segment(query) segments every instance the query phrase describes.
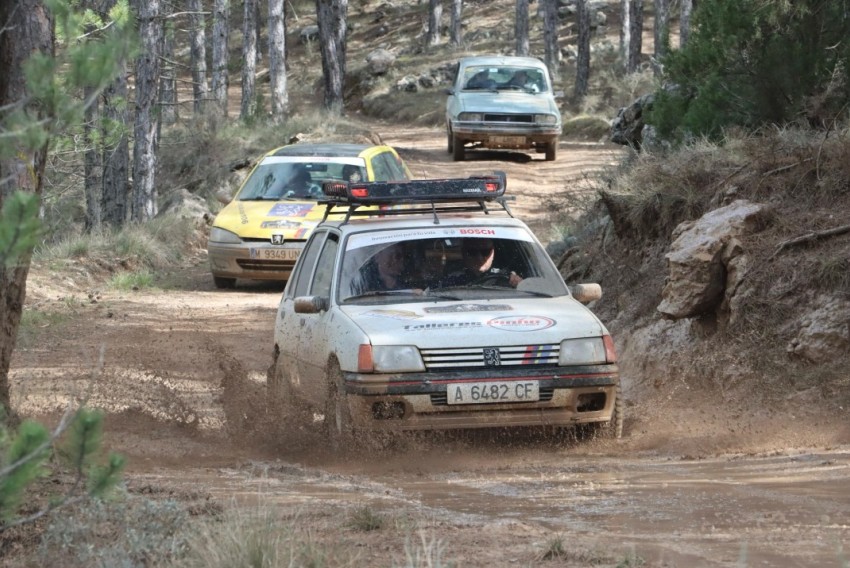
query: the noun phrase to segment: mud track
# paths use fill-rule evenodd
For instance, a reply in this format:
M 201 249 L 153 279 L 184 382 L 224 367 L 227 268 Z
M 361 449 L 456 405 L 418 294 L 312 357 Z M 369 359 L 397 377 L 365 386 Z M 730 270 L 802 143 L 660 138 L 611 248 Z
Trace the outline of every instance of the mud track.
M 214 290 L 203 256 L 172 277 L 171 287 L 158 291 L 104 292 L 53 280 L 35 267 L 28 307 L 48 311 L 71 301 L 72 319 L 42 328 L 37 340 L 17 350 L 12 371 L 14 403 L 20 412 L 50 420 L 72 399 L 84 398 L 107 411 L 107 445 L 129 457 L 128 484 L 132 487 L 158 487 L 161 491 L 208 494 L 226 506 L 268 506 L 279 508 L 327 547 L 342 547 L 354 566 L 411 565 L 411 550 L 441 550 L 441 558 L 458 566 L 636 566 L 641 559 L 644 566 L 846 566 L 850 559 L 850 448 L 814 434 L 776 439 L 758 434 L 787 419 L 749 426 L 750 435 L 714 439 L 720 423 L 696 418 L 713 411 L 693 401 L 677 415 L 687 421 L 672 429 L 660 412 L 627 422 L 627 438 L 618 442 L 577 442 L 540 433 L 486 432 L 408 436 L 380 454 L 332 454 L 312 425 L 284 427 L 266 405 L 265 372 L 271 361 L 272 329 L 281 286 L 241 282 L 235 291 Z M 498 169 L 507 172 L 517 215 L 528 220 L 544 242 L 553 237 L 543 206 L 548 195 L 571 188 L 581 191 L 583 174 L 617 160 L 619 148 L 587 144 L 564 144 L 555 163 L 518 154 L 471 154 L 464 164 L 450 162 L 441 130 L 416 129 L 380 133 L 406 157 L 417 177 L 448 177 Z M 350 511 L 366 507 L 390 520 L 382 529 L 364 533 L 345 524 Z M 544 558 L 559 538 L 566 553 L 559 559 Z

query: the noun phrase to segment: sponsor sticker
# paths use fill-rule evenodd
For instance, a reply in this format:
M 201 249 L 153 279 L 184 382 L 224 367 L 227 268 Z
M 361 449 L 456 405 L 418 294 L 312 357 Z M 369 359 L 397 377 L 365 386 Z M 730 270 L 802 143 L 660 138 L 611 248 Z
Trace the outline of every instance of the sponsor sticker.
M 405 331 L 436 331 L 459 330 L 473 329 L 482 327 L 482 322 L 441 322 L 427 323 L 423 322 L 421 323 L 411 324 L 403 326 Z
M 411 311 L 403 310 L 377 309 L 363 313 L 363 316 L 368 317 L 380 317 L 401 320 L 417 319 L 423 316 Z
M 301 217 L 305 216 L 313 209 L 314 205 L 310 204 L 284 203 L 276 203 L 267 214 L 267 216 L 282 217 Z
M 297 228 L 301 226 L 301 222 L 287 219 L 279 219 L 281 220 L 267 221 L 263 221 L 261 224 L 261 228 L 267 229 L 282 228 Z
M 546 329 L 556 324 L 555 320 L 542 316 L 504 316 L 488 320 L 487 325 L 494 328 L 519 332 L 528 332 Z

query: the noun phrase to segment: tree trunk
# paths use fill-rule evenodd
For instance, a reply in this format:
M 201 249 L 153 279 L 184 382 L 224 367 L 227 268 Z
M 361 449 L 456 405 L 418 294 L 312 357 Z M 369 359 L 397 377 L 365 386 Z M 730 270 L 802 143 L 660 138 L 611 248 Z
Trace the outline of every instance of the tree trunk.
M 288 112 L 288 103 L 287 82 L 285 64 L 286 55 L 285 48 L 285 33 L 284 0 L 269 0 L 269 15 L 268 24 L 269 46 L 269 65 L 271 109 L 273 121 L 281 122 Z
M 587 0 L 577 0 L 578 38 L 576 70 L 576 80 L 574 88 L 574 101 L 579 102 L 587 95 L 590 71 L 590 12 L 588 7 Z
M 660 70 L 661 62 L 666 52 L 669 41 L 669 0 L 654 0 L 655 15 L 654 24 L 654 58 L 656 62 L 656 69 Z
M 457 47 L 461 46 L 463 42 L 462 29 L 462 22 L 463 0 L 452 0 L 451 24 L 450 29 L 450 41 L 451 45 Z
M 140 54 L 136 60 L 135 81 L 135 113 L 133 159 L 133 198 L 131 204 L 131 218 L 139 223 L 154 218 L 157 212 L 157 191 L 155 183 L 157 134 L 154 112 L 160 71 L 160 59 L 158 51 L 161 45 L 162 23 L 160 17 L 160 0 L 136 0 L 136 8 L 140 42 Z
M 98 101 L 95 97 L 92 102 L 85 110 L 84 137 L 85 146 L 84 165 L 84 188 L 86 208 L 85 225 L 85 231 L 90 232 L 101 225 L 102 175 L 101 150 L 102 146 L 99 135 L 95 135 L 99 128 L 100 122 Z M 84 90 L 84 99 L 92 100 L 96 93 L 96 88 L 89 87 Z
M 630 24 L 627 72 L 635 72 L 640 68 L 642 46 L 643 10 L 643 0 L 630 0 L 629 5 L 629 26 Z
M 549 70 L 553 85 L 559 80 L 559 64 L 560 56 L 558 42 L 558 29 L 559 25 L 557 7 L 557 0 L 540 0 L 544 13 L 544 43 L 545 49 L 544 60 Z
M 681 0 L 680 11 L 680 42 L 679 46 L 680 48 L 684 47 L 687 43 L 690 31 L 690 23 L 693 6 L 693 0 Z
M 228 66 L 229 0 L 214 0 L 212 43 L 212 95 L 216 108 L 216 116 L 227 119 L 228 87 Z
M 428 19 L 428 25 L 426 39 L 426 46 L 437 46 L 440 42 L 440 25 L 442 14 L 442 0 L 429 0 Z
M 256 114 L 255 80 L 257 51 L 257 35 L 258 23 L 256 19 L 257 0 L 244 0 L 243 41 L 243 50 L 242 85 L 240 118 L 244 121 L 248 120 Z
M 127 109 L 128 88 L 126 71 L 122 70 L 118 77 L 102 93 L 103 101 L 103 183 L 101 209 L 102 222 L 114 227 L 123 227 L 128 216 L 128 203 L 129 145 L 127 133 L 129 126 L 129 113 Z
M 0 100 L 0 120 L 4 119 L 6 114 L 25 101 L 27 97 L 27 87 L 23 69 L 23 62 L 36 50 L 52 56 L 54 46 L 53 23 L 49 13 L 40 0 L 0 1 Z M 10 405 L 9 369 L 26 294 L 26 284 L 30 263 L 30 256 L 26 255 L 13 267 L 7 267 L 0 263 L 0 403 L 6 421 L 13 414 Z M 23 148 L 0 157 L 0 208 L 11 193 L 19 190 L 41 195 L 47 154 L 47 142 L 34 152 Z M 43 118 L 38 108 L 31 108 L 29 112 Z
M 191 23 L 191 46 L 190 50 L 193 88 L 193 112 L 196 117 L 203 114 L 205 102 L 208 96 L 206 53 L 206 44 L 205 21 L 203 0 L 188 0 L 188 10 L 192 13 L 190 17 Z
M 630 35 L 630 0 L 621 0 L 621 18 L 619 51 L 624 70 L 628 71 L 628 70 Z
M 255 29 L 255 34 L 256 56 L 255 61 L 258 66 L 262 60 L 262 56 L 263 50 L 261 42 L 262 26 L 263 21 L 261 11 L 261 2 L 258 0 L 254 0 L 255 12 L 255 20 L 256 24 Z
M 316 0 L 324 82 L 324 107 L 337 115 L 342 112 L 344 103 L 343 98 L 343 90 L 345 71 L 346 16 L 348 0 Z
M 160 84 L 160 106 L 159 119 L 160 123 L 169 124 L 174 124 L 178 118 L 175 63 L 174 62 L 174 28 L 173 21 L 168 20 L 165 25 L 163 37 L 161 62 L 162 70 Z
M 529 4 L 529 0 L 516 0 L 515 31 L 515 36 L 516 44 L 515 51 L 517 56 L 528 56 L 530 52 L 529 31 L 529 14 L 528 10 Z

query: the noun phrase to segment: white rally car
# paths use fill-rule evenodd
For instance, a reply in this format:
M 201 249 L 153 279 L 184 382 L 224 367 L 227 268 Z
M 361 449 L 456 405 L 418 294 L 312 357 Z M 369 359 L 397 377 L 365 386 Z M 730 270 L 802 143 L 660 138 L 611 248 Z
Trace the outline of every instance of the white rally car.
M 613 438 L 622 435 L 623 409 L 614 343 L 603 323 L 583 304 L 602 296 L 598 284 L 568 286 L 539 242 L 523 222 L 510 215 L 503 174 L 478 178 L 361 183 L 325 183 L 327 210 L 348 212 L 343 220 L 324 220 L 314 230 L 283 293 L 274 327 L 274 361 L 267 380 L 270 394 L 279 411 L 298 416 L 298 409 L 310 409 L 304 416 L 323 415 L 328 434 L 338 442 L 353 439 L 353 433 L 374 430 L 451 429 L 514 426 L 530 427 L 583 425 Z

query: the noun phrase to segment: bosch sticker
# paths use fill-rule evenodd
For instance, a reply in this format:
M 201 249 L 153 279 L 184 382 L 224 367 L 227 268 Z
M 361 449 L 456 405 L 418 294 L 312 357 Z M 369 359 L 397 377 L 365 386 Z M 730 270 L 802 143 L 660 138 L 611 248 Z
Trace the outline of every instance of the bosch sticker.
M 487 325 L 491 327 L 510 331 L 523 332 L 539 331 L 551 327 L 557 323 L 553 319 L 542 316 L 505 316 L 488 320 Z

